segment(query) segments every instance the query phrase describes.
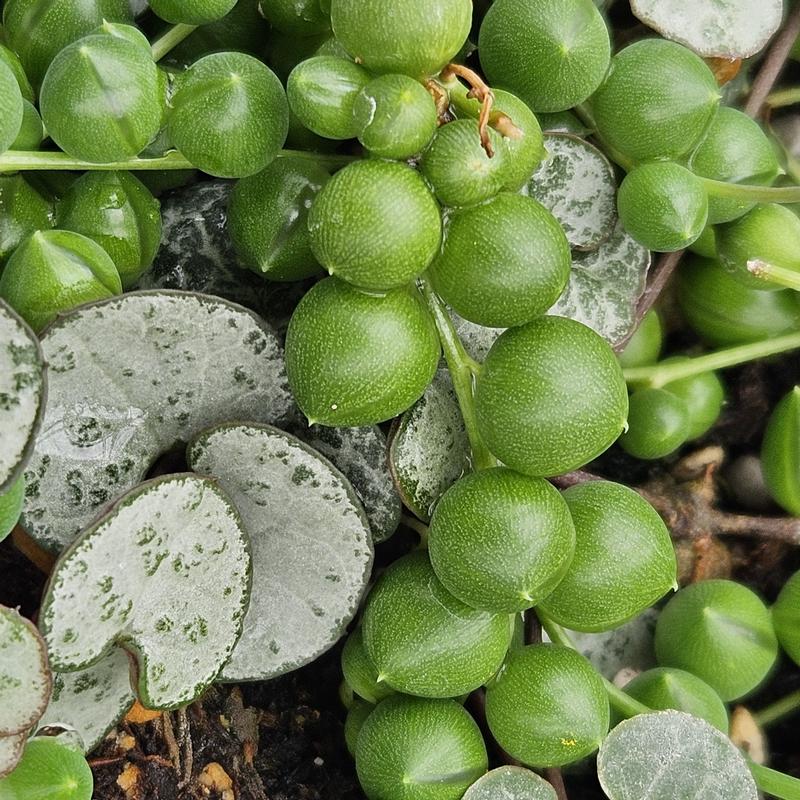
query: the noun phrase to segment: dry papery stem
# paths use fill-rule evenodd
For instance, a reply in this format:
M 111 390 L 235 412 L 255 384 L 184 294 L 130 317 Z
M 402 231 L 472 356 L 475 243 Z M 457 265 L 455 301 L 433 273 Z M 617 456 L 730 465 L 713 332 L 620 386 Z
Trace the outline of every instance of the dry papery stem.
M 481 145 L 489 158 L 493 157 L 494 150 L 490 140 L 488 130 L 494 99 L 494 95 L 491 89 L 477 72 L 462 65 L 451 63 L 444 68 L 441 73 L 442 80 L 446 81 L 456 76 L 462 78 L 470 87 L 467 97 L 475 99 L 482 104 L 478 122 Z

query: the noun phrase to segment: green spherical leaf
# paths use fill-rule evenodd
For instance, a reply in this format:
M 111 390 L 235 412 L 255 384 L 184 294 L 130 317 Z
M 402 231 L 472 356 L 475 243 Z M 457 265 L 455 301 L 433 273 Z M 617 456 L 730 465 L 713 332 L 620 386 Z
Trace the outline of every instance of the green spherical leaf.
M 693 673 L 714 688 L 725 702 L 735 700 L 746 695 L 763 682 L 777 659 L 778 646 L 769 611 L 759 597 L 745 586 L 728 580 L 708 580 L 685 587 L 673 597 L 664 608 L 657 622 L 655 644 L 657 657 L 661 665 L 680 668 Z
M 527 0 L 496 0 L 487 13 L 480 29 L 479 50 L 481 64 L 490 82 L 507 87 L 525 101 L 534 111 L 555 112 L 572 108 L 582 102 L 596 90 L 605 76 L 610 60 L 609 34 L 604 20 L 592 0 L 540 0 L 534 4 Z
M 612 58 L 609 75 L 592 98 L 591 103 L 599 133 L 607 143 L 636 161 L 658 158 L 677 158 L 693 149 L 704 133 L 720 102 L 720 92 L 713 74 L 701 58 L 686 48 L 673 42 L 653 38 L 639 41 L 626 47 Z
M 0 42 L 0 62 L 9 68 L 13 74 L 19 86 L 23 99 L 31 103 L 35 103 L 35 95 L 26 74 L 18 55 L 12 50 Z
M 151 265 L 160 246 L 162 226 L 160 204 L 138 178 L 129 172 L 98 172 L 86 172 L 70 188 L 58 204 L 56 214 L 56 225 L 62 229 L 74 231 L 90 238 L 103 247 L 113 260 L 121 277 L 123 288 L 129 289 Z
M 600 676 L 583 656 L 570 648 L 549 644 L 538 644 L 511 651 L 499 675 L 488 687 L 486 693 L 486 716 L 491 732 L 502 748 L 516 759 L 529 766 L 541 767 L 560 766 L 575 762 L 596 751 L 608 731 L 610 714 L 608 699 Z
M 301 62 L 292 70 L 287 82 L 287 96 L 292 111 L 306 128 L 325 138 L 339 140 L 354 138 L 360 132 L 360 126 L 354 116 L 354 104 L 359 93 L 371 81 L 371 75 L 367 70 L 347 59 L 334 56 L 318 55 Z
M 55 318 L 58 313 L 66 311 L 84 303 L 111 297 L 122 292 L 120 277 L 113 262 L 104 249 L 87 237 L 70 231 L 51 230 L 35 232 L 17 248 L 0 276 L 0 296 L 9 302 L 34 330 L 39 331 Z
M 57 55 L 48 69 L 41 88 L 40 109 L 47 132 L 63 150 L 75 158 L 98 163 L 119 161 L 137 156 L 159 131 L 162 115 L 162 92 L 157 69 L 150 55 L 139 46 L 124 38 L 102 34 L 91 34 L 68 46 Z
M 467 475 L 448 490 L 435 507 L 429 530 L 429 552 L 434 571 L 447 590 L 469 606 L 490 611 L 512 613 L 532 607 L 551 592 L 563 577 L 571 562 L 575 544 L 575 530 L 566 504 L 554 487 L 543 479 L 524 476 L 503 466 Z
M 624 686 L 624 692 L 655 711 L 673 709 L 686 712 L 705 720 L 726 734 L 729 730 L 728 713 L 724 703 L 713 688 L 696 676 L 683 670 L 663 667 L 648 670 L 640 674 Z
M 383 75 L 371 81 L 358 94 L 353 104 L 353 115 L 359 142 L 373 154 L 384 158 L 397 159 L 406 159 L 422 151 L 435 134 L 437 127 L 437 109 L 432 96 L 422 84 L 405 75 Z
M 349 636 L 342 651 L 341 660 L 342 670 L 345 680 L 351 690 L 373 706 L 396 692 L 383 681 L 378 682 L 378 672 L 370 660 L 364 645 L 362 628 L 358 627 Z
M 356 747 L 356 767 L 362 788 L 370 800 L 460 800 L 470 784 L 483 774 L 488 766 L 486 748 L 477 724 L 462 706 L 451 700 L 429 700 L 398 696 L 385 700 L 368 717 L 361 728 Z
M 398 289 L 381 296 L 366 294 L 335 278 L 328 278 L 315 285 L 305 296 L 292 316 L 286 338 L 286 364 L 289 383 L 301 409 L 310 421 L 332 426 L 360 426 L 385 421 L 406 410 L 420 397 L 433 378 L 441 353 L 434 324 L 415 289 Z
M 439 254 L 431 266 L 430 273 L 435 289 L 456 312 L 467 320 L 489 327 L 509 327 L 524 324 L 546 312 L 564 291 L 570 276 L 571 254 L 564 231 L 550 212 L 536 200 L 522 195 L 503 193 L 485 203 L 446 216 L 443 243 Z
M 707 178 L 741 184 L 771 185 L 780 173 L 780 167 L 774 147 L 758 123 L 739 110 L 727 107 L 720 107 L 704 138 L 692 155 L 689 164 L 694 173 Z M 716 224 L 732 221 L 750 210 L 754 204 L 730 199 L 711 197 L 709 201 L 709 224 Z
M 681 165 L 669 162 L 653 162 L 636 167 L 628 173 L 619 189 L 617 204 L 620 220 L 628 233 L 648 249 L 661 252 L 671 252 L 685 248 L 699 237 L 706 225 L 708 214 L 708 199 L 700 179 Z
M 427 697 L 456 697 L 474 690 L 488 681 L 499 669 L 511 641 L 511 618 L 506 614 L 496 614 L 473 609 L 451 595 L 436 577 L 426 553 L 418 552 L 397 560 L 381 577 L 368 597 L 363 616 L 364 642 L 368 656 L 378 672 L 378 679 L 403 693 Z
M 513 469 L 534 476 L 553 476 L 581 467 L 607 449 L 623 430 L 628 410 L 628 394 L 619 364 L 607 342 L 584 324 L 560 317 L 543 317 L 524 326 L 508 330 L 500 336 L 490 350 L 477 383 L 476 408 L 480 432 L 492 453 Z
M 637 458 L 646 460 L 663 458 L 678 449 L 688 438 L 690 427 L 690 415 L 688 405 L 682 398 L 663 389 L 646 388 L 638 390 L 631 395 L 629 402 L 628 429 L 619 439 L 620 446 L 631 455 Z
M 92 772 L 82 752 L 65 746 L 51 737 L 38 737 L 28 741 L 21 760 L 12 773 L 0 781 L 0 797 L 4 800 L 86 800 L 91 800 L 93 793 L 93 779 Z
M 24 102 L 18 83 L 11 69 L 4 63 L 0 61 L 0 153 L 4 152 L 10 148 L 17 138 L 23 122 Z
M 774 628 L 779 641 L 784 650 L 800 666 L 800 571 L 792 575 L 785 584 L 772 608 L 772 619 Z
M 53 224 L 53 204 L 36 190 L 20 172 L 12 175 L 0 175 L 0 266 L 6 261 L 23 239 L 37 230 L 51 228 Z
M 394 0 L 331 0 L 330 9 L 332 26 L 335 35 L 350 55 L 372 72 L 405 74 L 415 78 L 426 78 L 436 74 L 457 55 L 469 34 L 472 17 L 472 3 L 468 0 L 403 0 L 402 4 Z
M 64 48 L 92 31 L 104 21 L 133 24 L 133 16 L 129 0 L 8 0 L 3 7 L 3 25 L 8 45 L 17 53 L 32 84 L 39 86 L 51 61 Z
M 788 208 L 775 204 L 757 205 L 753 210 L 731 223 L 716 227 L 716 242 L 719 261 L 734 277 L 745 285 L 754 289 L 778 291 L 784 287 L 751 275 L 749 268 L 752 262 L 761 262 L 800 273 L 800 219 Z
M 624 350 L 618 354 L 618 359 L 622 367 L 626 368 L 652 365 L 658 360 L 663 344 L 663 326 L 658 311 L 651 309 L 644 317 L 636 331 L 625 346 Z
M 365 290 L 384 291 L 405 285 L 421 274 L 427 267 L 439 249 L 442 223 L 439 209 L 420 174 L 407 165 L 379 160 L 365 160 L 350 164 L 334 176 L 322 190 L 312 206 L 308 219 L 312 250 L 321 264 L 333 275 Z
M 358 698 L 354 698 L 353 702 L 348 710 L 344 726 L 344 735 L 347 748 L 351 756 L 355 757 L 358 739 L 364 723 L 375 708 L 374 705 Z
M 275 74 L 258 59 L 243 53 L 225 52 L 211 54 L 194 63 L 180 79 L 174 96 L 168 126 L 169 135 L 177 148 L 200 170 L 219 177 L 244 177 L 261 171 L 274 159 L 285 141 L 288 129 L 288 105 L 283 88 Z
M 782 398 L 772 413 L 765 432 L 761 452 L 761 461 L 764 478 L 770 493 L 780 506 L 795 516 L 800 516 L 800 387 L 796 387 Z
M 676 585 L 676 560 L 669 533 L 662 519 L 649 503 L 631 489 L 613 482 L 593 481 L 565 490 L 564 495 L 575 525 L 576 535 L 575 555 L 566 574 L 554 592 L 539 605 L 543 611 L 558 623 L 579 631 L 602 631 L 617 627 L 645 610 Z
M 497 194 L 504 188 L 509 172 L 505 162 L 513 155 L 503 146 L 503 137 L 492 128 L 488 129 L 489 138 L 495 153 L 490 159 L 481 145 L 477 120 L 459 119 L 440 127 L 427 150 L 423 153 L 419 167 L 441 203 L 448 206 L 467 206 L 485 201 Z
M 231 194 L 228 212 L 228 230 L 240 261 L 255 273 L 274 281 L 292 281 L 304 279 L 318 273 L 321 269 L 312 252 L 307 222 L 309 209 L 321 189 L 330 178 L 329 173 L 313 161 L 296 158 L 278 158 L 262 172 L 239 181 Z
M 716 235 L 714 227 L 708 223 L 700 236 L 690 245 L 689 250 L 696 254 L 706 258 L 715 259 L 717 255 L 716 244 Z M 711 197 L 708 202 L 711 203 Z
M 687 440 L 693 440 L 705 434 L 715 423 L 719 418 L 725 399 L 725 392 L 724 385 L 716 372 L 706 372 L 668 383 L 663 388 L 670 393 L 682 399 L 687 404 L 689 415 L 689 426 Z M 678 363 L 687 360 L 682 357 L 674 357 L 663 360 L 663 364 Z
M 23 114 L 21 126 L 16 137 L 11 146 L 10 150 L 31 151 L 38 150 L 44 138 L 44 130 L 42 121 L 36 108 L 27 100 L 23 99 Z
M 558 800 L 554 787 L 535 772 L 516 766 L 501 766 L 489 772 L 472 784 L 462 800 Z
M 677 292 L 680 308 L 691 327 L 709 344 L 723 347 L 768 339 L 800 329 L 800 304 L 797 293 L 791 290 L 770 292 L 744 285 L 728 273 L 717 261 L 697 257 L 684 259 L 678 274 Z
M 320 0 L 259 0 L 258 7 L 262 14 L 272 25 L 276 29 L 282 33 L 300 37 L 305 37 L 329 32 L 330 22 L 329 14 L 323 9 Z
M 24 501 L 25 483 L 24 477 L 20 477 L 12 485 L 10 489 L 4 493 L 0 495 L 0 541 L 6 538 L 11 532 L 16 525 L 21 515 Z
M 173 24 L 203 25 L 219 20 L 231 11 L 237 0 L 149 0 L 149 5 L 152 11 L 162 19 Z

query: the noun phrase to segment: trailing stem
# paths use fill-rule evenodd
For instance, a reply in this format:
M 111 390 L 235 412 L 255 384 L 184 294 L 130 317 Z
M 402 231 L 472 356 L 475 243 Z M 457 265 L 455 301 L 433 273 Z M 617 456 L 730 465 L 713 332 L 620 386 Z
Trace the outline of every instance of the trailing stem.
M 755 277 L 771 283 L 774 283 L 796 291 L 800 291 L 800 273 L 790 269 L 773 265 L 763 261 L 757 260 L 752 260 L 747 263 L 749 272 Z
M 764 728 L 781 721 L 790 716 L 800 712 L 800 689 L 791 693 L 761 710 L 754 713 L 754 719 L 760 727 Z
M 195 31 L 198 26 L 179 23 L 172 26 L 151 44 L 152 55 L 155 62 L 159 61 L 163 58 L 173 49 Z

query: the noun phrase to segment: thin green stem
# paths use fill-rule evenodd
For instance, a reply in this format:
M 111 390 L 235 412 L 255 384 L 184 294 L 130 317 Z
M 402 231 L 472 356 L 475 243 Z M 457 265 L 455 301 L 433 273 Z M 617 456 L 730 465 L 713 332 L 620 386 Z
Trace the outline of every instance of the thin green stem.
M 473 467 L 477 470 L 496 466 L 497 462 L 484 443 L 478 429 L 477 418 L 474 400 L 474 379 L 482 367 L 468 355 L 441 300 L 431 287 L 427 279 L 423 279 L 422 286 L 425 299 L 434 320 L 464 421 L 472 452 Z
M 626 382 L 638 387 L 660 388 L 674 381 L 708 372 L 735 366 L 800 348 L 800 332 L 795 332 L 768 340 L 737 346 L 677 362 L 657 364 L 653 366 L 630 368 L 623 371 Z
M 780 187 L 747 185 L 715 180 L 698 176 L 709 196 L 720 198 L 739 200 L 743 202 L 791 204 L 800 202 L 800 186 L 784 186 Z
M 169 29 L 151 44 L 152 55 L 154 61 L 158 62 L 180 43 L 196 30 L 198 26 L 179 23 L 169 28 Z
M 800 712 L 800 690 L 797 690 L 757 712 L 754 713 L 754 718 L 759 727 L 767 727 L 780 721 L 791 715 Z
M 402 524 L 416 532 L 420 537 L 420 548 L 427 549 L 428 544 L 429 528 L 425 523 L 415 517 L 407 514 L 401 514 L 401 520 Z
M 766 105 L 774 109 L 796 104 L 800 102 L 800 87 L 791 87 L 786 89 L 777 90 L 768 95 L 766 99 Z
M 8 151 L 0 155 L 0 174 L 20 171 L 85 170 L 104 171 L 127 170 L 164 170 L 195 169 L 194 165 L 175 149 L 162 156 L 155 158 L 134 158 L 122 161 L 98 164 L 73 158 L 62 152 L 18 151 Z M 333 168 L 341 167 L 357 159 L 357 156 L 321 153 L 293 150 L 281 150 L 277 157 L 289 157 L 306 159 Z
M 753 260 L 748 262 L 748 270 L 755 277 L 771 283 L 777 284 L 796 291 L 800 291 L 800 273 L 794 270 L 789 269 L 758 260 Z
M 800 800 L 800 779 L 793 777 L 770 768 L 758 764 L 748 759 L 748 765 L 760 790 L 765 793 L 781 800 Z

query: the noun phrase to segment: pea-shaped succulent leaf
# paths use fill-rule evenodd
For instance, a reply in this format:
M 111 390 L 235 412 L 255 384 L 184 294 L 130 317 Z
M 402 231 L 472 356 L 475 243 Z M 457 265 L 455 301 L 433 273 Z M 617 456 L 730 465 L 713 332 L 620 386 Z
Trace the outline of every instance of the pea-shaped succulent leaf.
M 687 404 L 689 415 L 689 421 L 688 440 L 696 439 L 704 434 L 712 427 L 719 417 L 725 400 L 725 388 L 716 372 L 706 372 L 666 384 L 663 389 L 680 398 Z M 666 359 L 662 363 L 673 363 L 685 360 L 681 357 L 675 357 Z
M 87 302 L 107 298 L 121 293 L 122 287 L 119 274 L 112 260 L 101 246 L 87 237 L 70 231 L 51 230 L 35 232 L 17 248 L 0 276 L 0 296 L 10 303 L 34 330 L 40 331 L 59 314 Z
M 13 772 L 0 781 L 0 796 L 9 800 L 20 798 L 27 800 L 91 800 L 93 793 L 93 776 L 90 766 L 80 751 L 64 745 L 54 737 L 42 736 L 30 740 L 25 745 L 21 760 Z
M 563 292 L 570 275 L 571 253 L 563 230 L 551 213 L 534 199 L 516 194 L 503 193 L 485 203 L 456 211 L 446 217 L 443 245 L 429 272 L 435 289 L 456 312 L 468 320 L 488 327 L 509 327 L 524 324 L 546 312 Z
M 597 766 L 598 776 L 606 796 L 612 800 L 640 800 L 644 797 L 661 798 L 681 798 L 685 800 L 704 800 L 708 798 L 736 798 L 740 800 L 756 800 L 759 796 L 753 776 L 742 753 L 727 736 L 707 722 L 684 712 L 669 710 L 648 714 L 642 714 L 622 722 L 612 730 L 600 748 Z
M 488 725 L 494 737 L 504 750 L 526 765 L 539 767 L 560 766 L 575 762 L 596 751 L 608 731 L 610 713 L 608 699 L 600 676 L 582 655 L 568 648 L 550 644 L 538 644 L 511 651 L 501 671 L 486 690 L 486 711 Z
M 460 800 L 468 787 L 487 770 L 488 762 L 486 750 L 478 725 L 459 703 L 451 700 L 434 700 L 397 696 L 385 700 L 369 716 L 361 728 L 356 748 L 356 767 L 362 788 L 370 800 Z
M 0 62 L 0 153 L 9 149 L 17 138 L 21 128 L 24 110 L 23 99 L 17 80 L 9 67 L 4 63 Z
M 619 439 L 620 446 L 633 457 L 646 460 L 662 458 L 674 452 L 689 438 L 690 422 L 690 414 L 688 404 L 682 398 L 663 389 L 646 388 L 634 392 L 629 399 L 628 429 Z
M 334 34 L 350 55 L 372 72 L 405 74 L 415 78 L 426 78 L 436 74 L 457 55 L 469 34 L 472 17 L 472 4 L 467 0 L 403 0 L 400 4 L 393 0 L 373 0 L 367 4 L 359 0 L 332 0 L 330 11 Z
M 0 62 L 9 68 L 13 74 L 18 84 L 23 99 L 31 103 L 35 102 L 35 95 L 26 74 L 18 55 L 4 44 L 0 43 Z
M 439 250 L 442 223 L 438 207 L 420 174 L 407 165 L 379 160 L 366 160 L 351 164 L 336 174 L 324 187 L 312 206 L 308 219 L 312 249 L 321 264 L 333 275 L 363 289 L 381 291 L 403 286 L 423 272 Z
M 7 491 L 0 494 L 0 541 L 6 538 L 16 525 L 20 517 L 23 508 L 25 484 L 24 476 L 16 480 Z
M 720 102 L 720 92 L 713 74 L 700 57 L 681 45 L 660 39 L 645 39 L 628 46 L 613 57 L 609 75 L 590 100 L 599 132 L 607 143 L 636 161 L 642 161 L 654 158 L 677 158 L 693 149 L 704 133 Z
M 720 263 L 738 280 L 751 288 L 765 290 L 781 290 L 781 286 L 751 275 L 748 265 L 759 262 L 800 273 L 800 218 L 785 206 L 774 204 L 766 204 L 757 206 L 745 215 L 730 223 L 716 227 L 717 252 Z
M 124 160 L 137 156 L 159 131 L 162 115 L 161 88 L 157 69 L 150 55 L 128 39 L 102 34 L 91 34 L 68 46 L 57 55 L 48 69 L 42 85 L 40 103 L 42 117 L 48 133 L 63 150 L 75 158 L 100 163 Z
M 523 191 L 538 200 L 551 211 L 562 226 L 571 246 L 582 251 L 595 251 L 611 236 L 617 219 L 616 206 L 616 180 L 613 168 L 602 152 L 588 142 L 572 134 L 550 133 L 545 136 L 546 158 L 537 171 L 529 175 Z
M 22 123 L 15 139 L 11 145 L 10 150 L 34 151 L 39 149 L 44 137 L 44 131 L 42 121 L 36 108 L 27 100 L 23 99 L 23 112 Z
M 33 448 L 44 404 L 45 390 L 45 360 L 38 341 L 32 330 L 15 311 L 0 298 L 0 396 L 5 399 L 0 405 L 0 438 L 4 444 L 0 452 L 0 494 L 6 495 L 20 482 L 21 476 Z
M 169 134 L 176 147 L 200 170 L 219 177 L 244 177 L 261 171 L 273 160 L 283 145 L 288 131 L 288 106 L 284 90 L 275 74 L 260 61 L 244 53 L 227 52 L 211 54 L 194 63 L 179 80 L 177 90 L 172 99 L 168 127 Z
M 492 453 L 513 469 L 534 476 L 552 476 L 580 467 L 607 449 L 623 430 L 628 410 L 628 397 L 621 369 L 609 345 L 593 331 L 580 323 L 560 317 L 543 317 L 524 326 L 508 330 L 499 337 L 488 354 L 476 389 L 476 407 L 479 429 Z
M 89 172 L 81 175 L 57 205 L 56 224 L 59 228 L 77 232 L 97 242 L 111 256 L 121 277 L 123 288 L 129 289 L 152 263 L 160 244 L 162 227 L 159 203 L 139 179 L 129 172 Z
M 708 580 L 685 587 L 671 599 L 662 611 L 657 624 L 655 641 L 657 658 L 662 666 L 675 667 L 691 672 L 713 687 L 725 701 L 735 700 L 749 693 L 764 680 L 777 659 L 778 646 L 769 611 L 758 596 L 745 586 L 726 580 Z
M 24 238 L 37 230 L 50 228 L 53 224 L 53 204 L 36 190 L 21 174 L 0 176 L 0 265 L 2 265 Z
M 787 580 L 772 608 L 772 615 L 773 625 L 779 641 L 784 650 L 800 666 L 800 572 L 797 572 Z
M 781 172 L 774 147 L 758 123 L 739 110 L 728 107 L 720 107 L 703 140 L 691 156 L 690 165 L 693 172 L 704 177 L 722 181 L 744 184 L 770 185 Z M 734 220 L 752 208 L 754 204 L 730 199 L 711 197 L 709 201 L 709 224 L 717 224 Z
M 357 697 L 353 699 L 353 703 L 348 710 L 344 725 L 344 735 L 347 748 L 351 756 L 355 757 L 358 739 L 364 723 L 375 708 L 374 705 Z
M 620 220 L 627 231 L 644 246 L 651 250 L 662 252 L 670 252 L 685 248 L 699 237 L 706 225 L 708 214 L 708 199 L 700 179 L 681 165 L 669 162 L 652 162 L 634 168 L 623 181 L 618 192 L 617 204 Z
M 543 611 L 557 622 L 574 630 L 599 631 L 615 628 L 645 610 L 676 585 L 676 560 L 669 533 L 662 519 L 649 503 L 631 489 L 613 482 L 595 481 L 572 487 L 563 493 L 575 525 L 576 535 L 575 555 L 566 574 L 555 591 L 540 604 Z
M 440 127 L 427 150 L 422 155 L 420 168 L 441 203 L 448 206 L 467 206 L 482 202 L 492 197 L 504 188 L 506 173 L 505 160 L 511 156 L 502 146 L 502 136 L 492 128 L 488 129 L 489 138 L 495 153 L 490 159 L 481 145 L 477 121 L 470 119 L 459 119 Z
M 527 477 L 504 467 L 476 472 L 463 478 L 447 491 L 436 506 L 429 530 L 429 552 L 434 571 L 447 590 L 469 606 L 490 611 L 512 613 L 534 606 L 554 589 L 568 568 L 574 551 L 575 531 L 566 503 L 552 485 L 543 479 Z
M 171 23 L 180 23 L 192 25 L 202 25 L 216 21 L 228 14 L 236 3 L 236 0 L 149 0 L 149 5 L 152 11 L 161 18 Z
M 696 258 L 685 259 L 678 274 L 677 293 L 680 308 L 691 327 L 708 343 L 715 346 L 728 346 L 764 340 L 800 329 L 800 304 L 797 293 L 789 290 L 770 292 L 747 286 L 733 277 L 715 260 Z
M 146 483 L 124 496 L 111 511 L 85 530 L 59 562 L 50 579 L 41 610 L 41 624 L 48 646 L 51 663 L 58 670 L 73 670 L 92 664 L 116 642 L 134 654 L 139 665 L 138 694 L 143 704 L 152 708 L 171 708 L 191 702 L 217 676 L 239 637 L 249 595 L 250 557 L 247 537 L 238 514 L 224 493 L 212 481 L 192 475 L 171 476 Z
M 488 681 L 500 666 L 511 641 L 511 623 L 508 614 L 497 614 L 472 609 L 451 595 L 436 577 L 426 553 L 416 553 L 398 560 L 385 572 L 368 597 L 363 617 L 363 635 L 368 656 L 378 672 L 378 680 L 404 693 L 428 697 L 455 697 L 473 690 Z
M 658 311 L 651 309 L 644 317 L 639 326 L 622 351 L 618 355 L 618 359 L 624 368 L 653 365 L 658 359 L 663 345 L 663 326 Z
M 404 159 L 419 153 L 430 142 L 437 128 L 437 110 L 432 96 L 420 83 L 405 75 L 383 75 L 374 79 L 361 90 L 353 104 L 353 114 L 359 140 L 363 146 L 375 155 L 385 158 Z
M 4 4 L 3 23 L 8 45 L 17 53 L 31 82 L 36 86 L 40 85 L 47 69 L 53 59 L 63 48 L 89 33 L 105 20 L 113 22 L 132 23 L 133 17 L 129 0 L 34 0 L 10 0 Z
M 524 800 L 556 800 L 557 796 L 554 787 L 535 772 L 516 766 L 501 766 L 487 773 L 472 784 L 464 796 L 463 800 Z
M 362 698 L 373 705 L 393 694 L 394 690 L 383 681 L 378 681 L 378 672 L 370 660 L 364 645 L 362 629 L 359 625 L 349 636 L 342 651 L 341 659 L 342 669 L 345 679 L 352 690 Z
M 390 419 L 410 407 L 423 393 L 436 371 L 440 350 L 435 327 L 415 289 L 397 289 L 382 296 L 368 295 L 332 277 L 317 284 L 302 300 L 291 319 L 286 338 L 286 360 L 289 383 L 301 409 L 311 421 L 327 425 L 358 426 L 372 424 Z
M 311 250 L 309 233 L 307 223 L 309 207 L 330 176 L 322 167 L 307 159 L 281 158 L 275 160 L 262 172 L 239 181 L 231 194 L 228 217 L 228 229 L 238 256 L 243 265 L 269 280 L 284 281 L 299 280 L 318 273 L 320 268 Z
M 274 28 L 285 34 L 305 37 L 328 32 L 330 27 L 330 19 L 319 0 L 259 0 L 258 7 L 265 18 L 271 22 Z
M 350 483 L 329 462 L 295 437 L 269 426 L 226 424 L 202 433 L 188 447 L 187 460 L 194 471 L 216 481 L 238 508 L 250 537 L 253 575 L 250 601 L 242 634 L 219 677 L 228 681 L 265 680 L 290 671 L 312 661 L 336 643 L 355 614 L 371 572 L 373 553 L 371 535 L 364 511 Z M 316 532 L 309 540 L 308 531 Z
M 287 83 L 287 94 L 291 109 L 306 128 L 325 138 L 340 140 L 353 138 L 360 132 L 360 126 L 354 115 L 354 104 L 359 93 L 371 80 L 370 72 L 346 58 L 320 55 L 301 62 L 292 70 Z
M 525 101 L 534 111 L 553 112 L 569 109 L 581 103 L 595 91 L 605 76 L 610 61 L 610 45 L 608 29 L 595 4 L 589 0 L 542 0 L 532 3 L 521 0 L 498 0 L 490 8 L 481 26 L 479 38 L 479 53 L 482 66 L 490 82 L 507 87 Z
M 772 413 L 765 432 L 762 445 L 761 460 L 764 478 L 771 495 L 785 510 L 796 516 L 800 516 L 800 387 L 796 387 L 782 398 Z
M 679 669 L 661 667 L 648 670 L 640 674 L 624 686 L 624 691 L 635 699 L 654 710 L 665 710 L 672 709 L 686 712 L 705 720 L 727 735 L 729 728 L 728 712 L 725 705 L 715 690 L 695 675 Z
M 708 223 L 700 235 L 689 247 L 689 251 L 706 258 L 715 259 L 717 254 L 716 247 L 716 235 L 714 227 Z

